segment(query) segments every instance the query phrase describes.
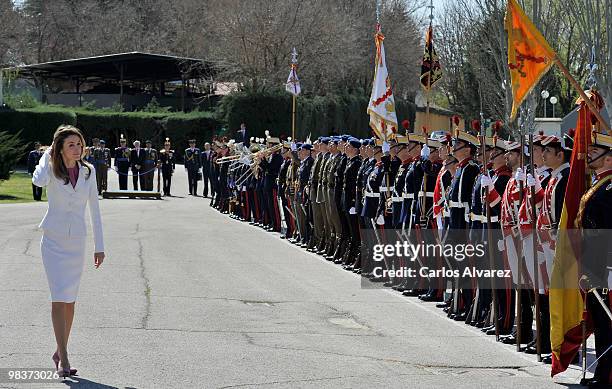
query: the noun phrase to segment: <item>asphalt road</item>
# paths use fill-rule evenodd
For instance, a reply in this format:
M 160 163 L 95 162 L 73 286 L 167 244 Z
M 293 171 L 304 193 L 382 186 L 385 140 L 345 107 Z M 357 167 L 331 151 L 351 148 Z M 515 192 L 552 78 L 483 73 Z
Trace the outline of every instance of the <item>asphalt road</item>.
M 0 384 L 0 388 L 44 387 L 141 388 L 232 388 L 236 387 L 307 388 L 564 388 L 577 381 L 580 372 L 575 368 L 554 380 L 549 377 L 549 366 L 538 364 L 533 356 L 517 354 L 511 346 L 501 345 L 477 330 L 449 320 L 432 304 L 399 296 L 395 291 L 361 288 L 359 277 L 248 224 L 235 221 L 209 207 L 207 198 L 186 196 L 186 174 L 177 168 L 172 198 L 161 200 L 101 200 L 107 259 L 101 269 L 93 269 L 93 258 L 87 257 L 69 349 L 72 365 L 79 370 L 79 377 L 58 384 Z M 50 358 L 55 348 L 48 299 L 48 288 L 40 256 L 40 233 L 36 227 L 47 207 L 44 203 L 0 205 L 0 368 L 36 369 L 53 367 Z M 114 173 L 110 184 L 116 186 Z

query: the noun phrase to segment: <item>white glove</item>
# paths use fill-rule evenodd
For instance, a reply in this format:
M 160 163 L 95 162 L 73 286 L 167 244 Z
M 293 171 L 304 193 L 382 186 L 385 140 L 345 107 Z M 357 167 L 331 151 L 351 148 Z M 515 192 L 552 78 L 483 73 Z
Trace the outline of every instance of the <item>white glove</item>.
M 528 173 L 526 177 L 526 183 L 528 187 L 534 187 L 536 183 L 536 180 L 531 173 Z
M 390 144 L 388 142 L 384 141 L 382 145 L 382 152 L 386 154 L 390 152 Z
M 385 224 L 385 220 L 383 215 L 381 215 L 383 214 L 379 215 L 376 221 L 376 224 L 379 225 L 383 225 Z
M 523 183 L 526 179 L 526 175 L 522 168 L 518 168 L 515 174 L 515 180 L 519 181 L 523 181 Z
M 491 191 L 494 187 L 494 184 L 492 179 L 490 178 L 488 174 L 483 174 L 481 177 L 481 187 L 490 189 Z
M 424 144 L 421 150 L 421 154 L 420 154 L 423 159 L 428 159 L 430 155 L 430 149 L 427 144 Z
M 539 179 L 535 177 L 530 173 L 528 175 L 527 173 L 527 178 L 526 180 L 528 187 L 534 187 L 534 188 L 536 192 L 540 190 L 541 188 L 541 184 Z
M 295 142 L 291 142 L 290 147 L 291 147 L 291 151 L 297 151 L 297 146 Z
M 353 207 L 349 210 L 349 214 L 354 215 L 356 214 L 356 210 L 355 207 Z
M 505 250 L 505 241 L 503 240 L 498 240 L 497 244 L 499 252 L 504 252 Z

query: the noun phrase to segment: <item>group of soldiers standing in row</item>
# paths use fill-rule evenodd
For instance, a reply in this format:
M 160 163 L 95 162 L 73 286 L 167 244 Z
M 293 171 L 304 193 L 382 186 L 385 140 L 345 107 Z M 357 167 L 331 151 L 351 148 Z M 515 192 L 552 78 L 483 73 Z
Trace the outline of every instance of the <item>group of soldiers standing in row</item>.
M 251 138 L 249 148 L 242 142 L 215 142 L 220 153 L 213 156 L 218 173 L 215 197 L 211 203 L 222 212 L 270 231 L 284 232 L 281 237 L 367 278 L 424 301 L 437 301 L 450 318 L 480 328 L 489 335 L 503 335 L 498 339 L 507 344 L 524 344 L 523 352 L 542 354 L 544 363 L 551 363 L 550 325 L 548 295 L 555 249 L 556 230 L 560 221 L 569 173 L 573 142 L 571 133 L 561 138 L 541 134 L 533 135 L 532 151 L 525 147 L 523 142 L 505 141 L 496 136 L 484 137 L 462 130 L 457 127 L 453 132 L 429 136 L 412 133 L 384 142 L 379 139 L 357 139 L 348 135 L 317 138 L 315 142 L 296 143 L 269 136 L 264 140 Z M 503 253 L 504 261 L 500 266 L 513 272 L 510 284 L 497 289 L 476 283 L 471 286 L 452 284 L 453 280 L 381 276 L 376 274 L 370 251 L 372 242 L 364 241 L 368 229 L 380 236 L 383 230 L 395 231 L 407 229 L 433 230 L 440 235 L 445 231 L 468 231 L 466 239 L 483 241 L 489 228 L 498 230 L 501 238 L 495 248 Z M 612 136 L 594 132 L 587 158 L 587 165 L 593 173 L 593 186 L 583 197 L 577 223 L 582 229 L 610 229 L 612 218 Z M 612 382 L 612 352 L 605 353 L 612 342 L 611 321 L 600 304 L 590 298 L 586 300 L 594 322 L 598 365 L 591 386 Z M 539 306 L 539 351 L 532 329 L 536 299 Z M 597 285 L 606 304 L 610 304 L 609 285 Z M 609 262 L 598 270 L 607 281 L 612 269 Z M 534 288 L 534 260 L 538 263 L 538 288 Z M 402 263 L 384 262 L 382 267 L 395 268 Z M 523 263 L 522 280 L 520 286 L 517 265 Z M 492 290 L 496 292 L 497 307 L 493 307 Z M 533 170 L 526 163 L 532 156 Z M 537 247 L 536 259 L 531 247 Z M 536 215 L 531 211 L 534 200 Z M 473 126 L 475 130 L 481 125 L 477 122 Z

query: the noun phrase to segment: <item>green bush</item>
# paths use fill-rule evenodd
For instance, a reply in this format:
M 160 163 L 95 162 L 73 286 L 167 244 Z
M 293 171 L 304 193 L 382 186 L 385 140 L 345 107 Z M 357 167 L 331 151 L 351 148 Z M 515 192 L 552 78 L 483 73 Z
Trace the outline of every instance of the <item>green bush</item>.
M 40 104 L 36 98 L 27 92 L 23 92 L 17 95 L 9 94 L 5 95 L 5 102 L 7 106 L 14 109 L 33 108 L 38 107 Z
M 12 134 L 5 131 L 0 131 L 0 180 L 6 180 L 10 178 L 10 173 L 20 159 L 22 159 L 25 153 L 27 145 L 24 143 L 20 137 L 21 133 Z
M 62 109 L 52 106 L 46 106 L 42 105 L 36 108 L 15 110 L 0 111 L 0 131 L 7 131 L 13 134 L 21 131 L 21 138 L 28 144 L 38 140 L 43 144 L 50 145 L 53 135 L 59 125 L 64 124 L 77 125 L 76 114 L 72 111 Z
M 355 93 L 331 94 L 324 96 L 305 97 L 299 96 L 296 101 L 296 137 L 303 140 L 310 134 L 312 138 L 322 135 L 334 133 L 348 133 L 361 137 L 368 137 L 371 133 L 367 111 L 369 97 L 363 93 Z M 267 129 L 274 135 L 291 136 L 291 118 L 292 100 L 291 95 L 282 90 L 269 92 L 238 92 L 224 97 L 218 107 L 217 114 L 219 120 L 227 125 L 231 132 L 239 127 L 242 122 L 246 123 L 251 136 L 261 137 Z M 407 119 L 414 123 L 415 115 L 415 104 L 404 101 L 397 101 L 396 106 L 399 121 Z

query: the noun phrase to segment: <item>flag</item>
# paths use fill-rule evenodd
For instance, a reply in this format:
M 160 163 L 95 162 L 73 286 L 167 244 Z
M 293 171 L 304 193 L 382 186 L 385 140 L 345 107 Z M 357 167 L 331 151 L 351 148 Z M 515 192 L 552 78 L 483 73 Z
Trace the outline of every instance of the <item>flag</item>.
M 553 64 L 556 54 L 545 39 L 533 24 L 515 0 L 508 0 L 507 9 L 505 17 L 505 25 L 508 35 L 508 64 L 510 71 L 513 100 L 511 115 L 511 121 L 515 118 L 519 107 L 529 93 Z
M 549 291 L 551 330 L 552 364 L 551 376 L 565 371 L 581 346 L 583 338 L 581 322 L 583 318 L 584 305 L 583 296 L 579 287 L 579 272 L 581 260 L 581 249 L 579 239 L 575 239 L 578 234 L 570 233 L 574 228 L 582 195 L 585 193 L 587 184 L 586 163 L 587 148 L 591 138 L 591 132 L 590 111 L 583 100 L 578 110 L 579 114 L 570 164 L 570 169 L 559 226 L 551 279 L 551 286 Z M 587 329 L 587 338 L 591 330 Z
M 295 96 L 299 95 L 301 91 L 299 78 L 298 78 L 296 70 L 297 66 L 294 64 L 292 64 L 288 79 L 286 85 L 286 91 L 290 93 Z
M 393 137 L 397 130 L 398 123 L 396 114 L 394 98 L 391 88 L 391 83 L 388 73 L 383 42 L 384 36 L 380 29 L 380 25 L 377 25 L 375 37 L 376 51 L 374 78 L 371 95 L 367 110 L 370 117 L 370 126 L 379 138 L 384 139 L 389 139 Z
M 421 84 L 425 90 L 430 90 L 433 85 L 440 79 L 442 75 L 441 66 L 437 54 L 433 45 L 433 30 L 431 25 L 430 25 L 426 34 L 424 51 L 421 68 L 421 73 L 420 80 Z

